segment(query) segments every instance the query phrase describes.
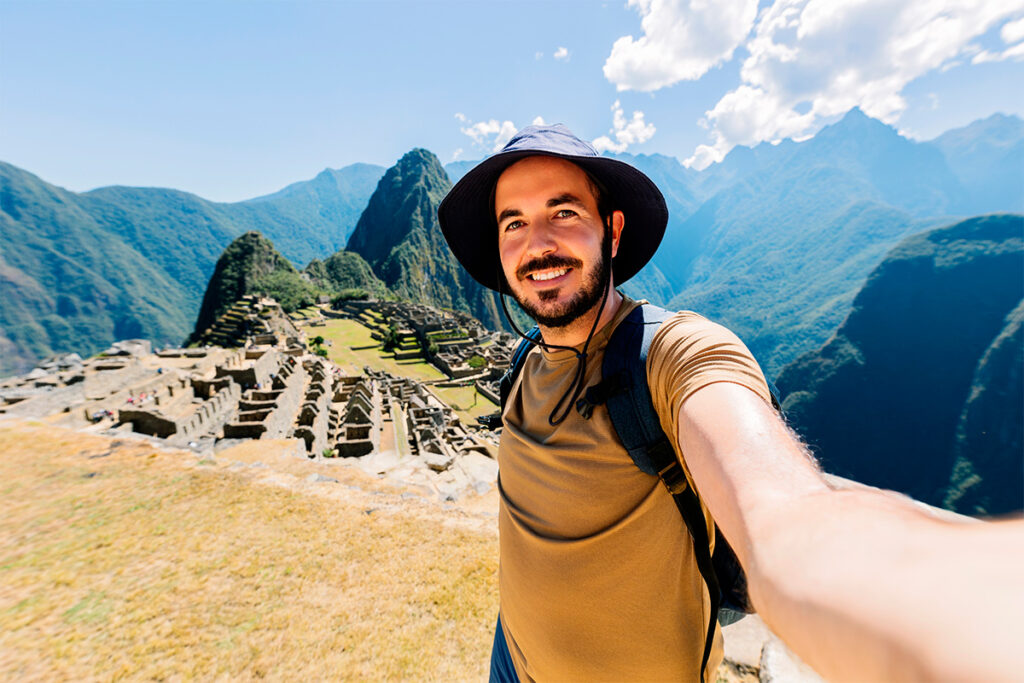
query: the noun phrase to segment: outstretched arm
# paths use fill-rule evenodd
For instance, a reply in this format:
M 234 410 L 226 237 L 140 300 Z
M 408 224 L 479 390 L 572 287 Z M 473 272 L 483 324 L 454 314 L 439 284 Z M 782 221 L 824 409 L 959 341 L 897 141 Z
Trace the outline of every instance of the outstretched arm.
M 999 679 L 1013 676 L 1020 664 L 1020 619 L 1024 613 L 1024 521 L 966 524 L 938 520 L 899 495 L 866 488 L 838 490 L 829 485 L 807 453 L 765 401 L 743 386 L 720 381 L 695 391 L 679 408 L 679 445 L 698 490 L 747 571 L 752 599 L 763 619 L 804 661 L 832 680 Z

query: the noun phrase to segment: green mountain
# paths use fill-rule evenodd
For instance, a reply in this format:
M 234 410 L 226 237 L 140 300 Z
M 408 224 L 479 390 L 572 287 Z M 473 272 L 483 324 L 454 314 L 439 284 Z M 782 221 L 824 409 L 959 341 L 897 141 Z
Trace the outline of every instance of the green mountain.
M 212 276 L 205 291 L 191 340 L 197 340 L 233 304 L 247 294 L 261 294 L 275 298 L 287 313 L 313 303 L 319 291 L 305 278 L 277 251 L 272 243 L 257 232 L 250 231 L 235 239 L 224 251 L 218 259 Z
M 966 402 L 957 426 L 952 473 L 943 506 L 965 514 L 998 514 L 1021 510 L 1024 506 L 1024 439 L 1022 423 L 1024 410 L 1024 300 L 1006 317 L 1003 329 L 984 353 L 976 368 Z
M 959 508 L 997 512 L 1024 507 L 1021 476 L 1021 385 L 1020 303 L 1024 295 L 1024 216 L 994 215 L 975 218 L 908 238 L 888 254 L 856 296 L 850 314 L 827 343 L 788 366 L 778 380 L 786 414 L 797 431 L 815 448 L 827 470 L 870 484 L 898 490 L 937 506 L 948 500 Z M 1018 476 L 1007 479 L 1002 475 L 1016 470 Z
M 307 242 L 305 247 L 295 244 L 283 250 L 293 262 L 304 263 L 315 257 L 332 253 L 344 247 L 359 218 L 385 169 L 376 165 L 356 163 L 338 170 L 326 169 L 311 180 L 294 183 L 275 193 L 242 202 L 237 208 L 258 209 L 276 216 L 284 224 L 305 226 L 315 234 L 323 234 L 322 242 Z M 282 240 L 283 235 L 275 235 L 275 243 L 285 244 L 288 240 Z M 306 240 L 306 235 L 299 235 L 298 243 Z
M 732 151 L 717 174 L 735 181 L 712 196 L 667 236 L 655 262 L 677 293 L 670 301 L 670 308 L 696 310 L 733 329 L 749 346 L 771 376 L 801 354 L 818 347 L 844 318 L 865 277 L 902 238 L 950 219 L 923 218 L 952 210 L 963 190 L 937 150 L 902 138 L 895 130 L 854 110 L 807 142 Z
M 185 192 L 156 188 L 107 187 L 84 193 L 68 192 L 16 167 L 0 162 L 0 273 L 5 293 L 0 314 L 0 376 L 27 371 L 37 360 L 57 352 L 95 353 L 121 337 L 145 336 L 158 344 L 179 343 L 190 331 L 218 257 L 232 240 L 249 230 L 257 230 L 280 245 L 287 259 L 302 263 L 340 250 L 383 169 L 363 164 L 324 172 L 310 181 L 293 184 L 278 193 L 246 202 L 227 204 L 211 202 Z
M 368 263 L 357 253 L 345 250 L 340 250 L 323 261 L 315 259 L 309 263 L 303 272 L 314 285 L 329 293 L 339 293 L 344 291 L 361 290 L 374 297 L 379 298 L 388 296 L 387 288 L 374 274 Z
M 122 235 L 110 230 L 82 196 L 54 186 L 9 164 L 0 163 L 0 279 L 3 295 L 0 299 L 0 375 L 26 371 L 39 359 L 58 352 L 76 351 L 85 355 L 95 354 L 121 338 L 146 337 L 159 344 L 179 341 L 187 334 L 193 295 L 186 285 L 150 260 Z
M 406 154 L 384 174 L 349 240 L 347 249 L 361 255 L 390 290 L 398 296 L 408 300 L 471 313 L 486 326 L 497 329 L 503 325 L 495 295 L 471 278 L 449 251 L 437 221 L 437 207 L 452 185 L 435 155 L 425 149 L 414 149 Z
M 1024 126 L 1018 117 L 995 116 L 919 144 L 855 109 L 810 140 L 735 148 L 722 162 L 698 172 L 664 155 L 617 155 L 654 178 L 665 193 L 671 216 L 663 245 L 651 263 L 623 288 L 630 294 L 672 307 L 695 309 L 733 328 L 748 342 L 770 374 L 823 343 L 844 318 L 865 277 L 905 236 L 970 215 L 1019 207 L 1024 198 Z M 384 184 L 382 167 L 359 164 L 325 172 L 267 196 L 233 204 L 215 203 L 184 192 L 155 188 L 108 187 L 81 194 L 64 191 L 10 165 L 0 166 L 0 209 L 9 205 L 0 234 L 0 267 L 8 293 L 0 317 L 0 374 L 23 371 L 42 356 L 59 351 L 91 352 L 132 331 L 160 343 L 180 341 L 190 330 L 218 257 L 233 239 L 250 230 L 261 232 L 293 265 L 313 264 L 305 273 L 314 281 L 327 257 L 342 248 L 360 220 L 367 221 L 358 248 L 381 279 L 398 286 L 404 296 L 471 312 L 491 327 L 501 325 L 494 297 L 465 275 L 451 259 L 437 232 L 433 210 L 449 184 L 433 155 L 431 162 L 400 162 Z M 449 177 L 459 177 L 475 162 L 452 162 Z M 372 208 L 367 205 L 375 191 L 382 193 Z

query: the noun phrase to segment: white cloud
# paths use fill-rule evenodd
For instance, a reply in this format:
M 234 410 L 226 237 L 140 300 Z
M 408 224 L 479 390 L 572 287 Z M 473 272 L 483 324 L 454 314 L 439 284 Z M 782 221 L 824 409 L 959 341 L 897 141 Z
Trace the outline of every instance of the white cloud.
M 621 153 L 625 151 L 629 145 L 643 143 L 650 139 L 656 131 L 655 125 L 644 122 L 644 113 L 638 110 L 634 111 L 631 119 L 626 119 L 619 100 L 615 100 L 611 108 L 613 115 L 613 128 L 609 131 L 614 136 L 614 140 L 606 136 L 601 136 L 594 140 L 592 144 L 598 152 L 612 151 Z
M 987 50 L 979 50 L 971 60 L 972 64 L 1010 60 L 1019 61 L 1024 60 L 1024 23 L 1024 18 L 1005 23 L 1000 32 L 1000 36 L 1005 44 L 1010 46 L 1001 52 L 991 52 Z
M 1000 34 L 1003 41 L 1008 45 L 1016 43 L 1024 39 L 1024 17 L 1016 20 L 1007 22 L 1002 28 Z
M 724 95 L 703 119 L 711 134 L 711 144 L 698 147 L 686 163 L 699 169 L 722 158 L 735 145 L 809 136 L 825 121 L 858 106 L 868 115 L 894 125 L 908 105 L 901 93 L 906 85 L 926 73 L 972 57 L 974 62 L 1024 58 L 1024 47 L 1013 46 L 992 56 L 971 42 L 1024 9 L 1024 0 L 936 0 L 908 2 L 904 0 L 776 0 L 759 14 L 754 33 L 745 45 L 749 54 L 741 68 L 741 85 Z M 1024 30 L 1012 21 L 1003 26 L 1004 40 Z
M 570 55 L 569 50 L 565 47 L 560 46 L 556 50 L 553 55 L 554 59 L 559 60 L 568 60 Z
M 542 126 L 547 124 L 546 123 L 543 118 L 543 117 L 538 115 L 538 116 L 533 119 L 532 124 L 533 125 L 538 125 Z
M 460 160 L 464 153 L 464 148 L 457 148 L 453 153 L 450 161 L 454 162 Z
M 620 90 L 654 91 L 681 81 L 698 79 L 714 66 L 731 59 L 734 51 L 748 35 L 756 18 L 758 0 L 629 0 L 628 4 L 641 14 L 644 35 L 637 39 L 630 35 L 616 40 L 603 68 L 604 76 Z
M 542 51 L 536 51 L 534 55 L 535 60 L 540 60 L 543 58 L 544 54 Z
M 464 127 L 460 127 L 460 131 L 471 138 L 476 145 L 490 152 L 499 152 L 515 133 L 517 129 L 513 122 L 508 120 L 502 121 L 495 119 L 473 123 L 461 113 L 457 113 L 454 117 L 462 123 L 469 124 Z

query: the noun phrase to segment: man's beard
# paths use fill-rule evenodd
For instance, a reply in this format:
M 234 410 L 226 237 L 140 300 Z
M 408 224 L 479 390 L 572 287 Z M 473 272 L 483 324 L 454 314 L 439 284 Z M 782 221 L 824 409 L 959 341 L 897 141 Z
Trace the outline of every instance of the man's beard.
M 515 292 L 511 292 L 513 297 L 524 311 L 540 325 L 549 328 L 565 328 L 596 306 L 604 294 L 604 286 L 608 281 L 610 273 L 610 266 L 605 256 L 610 237 L 606 231 L 602 242 L 600 263 L 584 275 L 582 288 L 575 293 L 571 299 L 551 310 L 542 311 L 538 305 L 525 300 Z M 518 269 L 517 274 L 563 267 L 581 269 L 583 265 L 582 261 L 552 255 L 531 261 Z M 537 292 L 540 304 L 556 299 L 559 293 L 559 288 Z

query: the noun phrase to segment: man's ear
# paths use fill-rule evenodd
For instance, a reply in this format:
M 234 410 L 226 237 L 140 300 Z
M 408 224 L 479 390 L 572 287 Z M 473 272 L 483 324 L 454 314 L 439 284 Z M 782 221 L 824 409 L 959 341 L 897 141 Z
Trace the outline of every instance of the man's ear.
M 617 255 L 621 234 L 624 227 L 624 215 L 622 211 L 617 210 L 613 211 L 609 219 L 610 223 L 612 245 L 611 243 L 611 254 L 613 258 Z

